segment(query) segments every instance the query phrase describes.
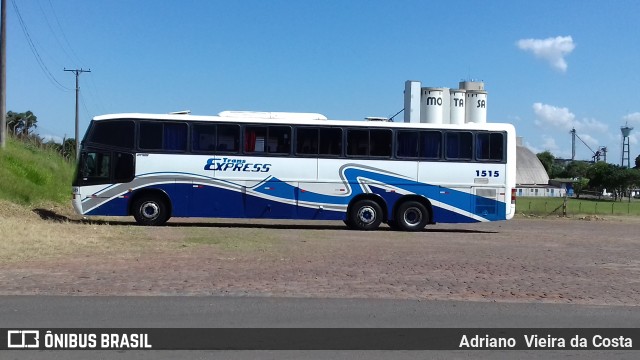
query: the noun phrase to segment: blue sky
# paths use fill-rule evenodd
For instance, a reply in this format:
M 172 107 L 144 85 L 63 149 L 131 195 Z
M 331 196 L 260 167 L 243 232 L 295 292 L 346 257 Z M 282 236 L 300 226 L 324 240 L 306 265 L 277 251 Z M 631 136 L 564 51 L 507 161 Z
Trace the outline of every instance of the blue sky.
M 38 117 L 38 132 L 44 136 L 74 136 L 74 76 L 63 68 L 81 68 L 92 70 L 80 76 L 81 93 L 80 120 L 82 134 L 93 116 L 109 113 L 130 112 L 164 113 L 189 109 L 196 115 L 212 115 L 224 110 L 319 112 L 332 119 L 362 119 L 367 116 L 390 116 L 403 108 L 404 80 L 420 80 L 423 86 L 456 88 L 460 80 L 472 78 L 484 81 L 488 96 L 488 121 L 511 122 L 533 151 L 549 150 L 559 157 L 571 157 L 570 128 L 575 127 L 580 137 L 593 149 L 607 145 L 609 162 L 619 164 L 621 151 L 620 128 L 627 120 L 632 127 L 631 161 L 640 153 L 640 27 L 640 1 L 473 1 L 343 0 L 251 1 L 185 0 L 181 1 L 7 0 L 7 109 L 18 112 L 32 110 Z M 592 153 L 578 141 L 577 159 L 591 159 Z M 35 56 L 19 21 L 17 9 L 37 52 Z

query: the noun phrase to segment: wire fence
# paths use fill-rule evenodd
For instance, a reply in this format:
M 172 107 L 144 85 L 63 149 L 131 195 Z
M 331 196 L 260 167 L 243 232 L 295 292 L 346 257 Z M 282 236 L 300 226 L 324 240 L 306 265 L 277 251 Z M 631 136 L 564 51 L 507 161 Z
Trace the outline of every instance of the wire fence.
M 546 216 L 553 215 L 565 215 L 569 216 L 580 215 L 627 215 L 640 216 L 640 200 L 625 198 L 621 201 L 582 199 L 568 198 L 565 207 L 564 198 L 545 198 L 541 199 L 521 198 L 516 201 L 516 213 L 523 214 L 542 215 Z

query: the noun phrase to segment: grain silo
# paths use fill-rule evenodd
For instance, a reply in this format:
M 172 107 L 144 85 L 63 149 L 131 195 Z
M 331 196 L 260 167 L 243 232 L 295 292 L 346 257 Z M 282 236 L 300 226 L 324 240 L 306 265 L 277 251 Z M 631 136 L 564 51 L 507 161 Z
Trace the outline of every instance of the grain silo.
M 443 94 L 445 90 L 444 88 L 436 88 L 424 87 L 421 91 L 421 102 L 420 121 L 421 123 L 442 124 L 444 112 L 443 109 Z
M 464 124 L 466 115 L 465 114 L 465 95 L 466 91 L 463 89 L 450 89 L 450 116 L 449 116 L 451 124 Z
M 465 111 L 465 123 L 486 123 L 487 113 L 487 92 L 483 90 L 467 90 L 465 96 L 466 94 Z

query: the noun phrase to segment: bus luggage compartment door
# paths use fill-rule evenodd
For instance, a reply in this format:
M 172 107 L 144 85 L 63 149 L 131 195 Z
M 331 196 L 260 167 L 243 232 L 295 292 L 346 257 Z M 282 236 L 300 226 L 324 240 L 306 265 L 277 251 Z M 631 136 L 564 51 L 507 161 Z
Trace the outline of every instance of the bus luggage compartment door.
M 490 220 L 498 220 L 502 215 L 500 209 L 504 209 L 504 206 L 500 207 L 499 197 L 500 189 L 496 188 L 478 187 L 474 187 L 473 190 L 474 195 L 473 212 L 478 215 Z
M 244 195 L 245 203 L 245 216 L 248 218 L 267 218 L 288 219 L 295 218 L 296 214 L 296 200 L 295 196 L 296 192 L 295 187 L 281 181 L 272 179 L 264 182 L 247 181 Z

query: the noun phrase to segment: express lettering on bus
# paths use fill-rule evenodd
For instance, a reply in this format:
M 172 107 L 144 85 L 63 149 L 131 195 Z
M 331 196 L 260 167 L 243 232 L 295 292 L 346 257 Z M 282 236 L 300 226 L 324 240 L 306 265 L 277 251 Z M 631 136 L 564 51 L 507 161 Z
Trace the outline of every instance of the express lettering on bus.
M 221 158 L 209 158 L 203 170 L 224 171 L 253 172 L 269 172 L 271 164 L 263 163 L 249 163 L 243 159 Z

